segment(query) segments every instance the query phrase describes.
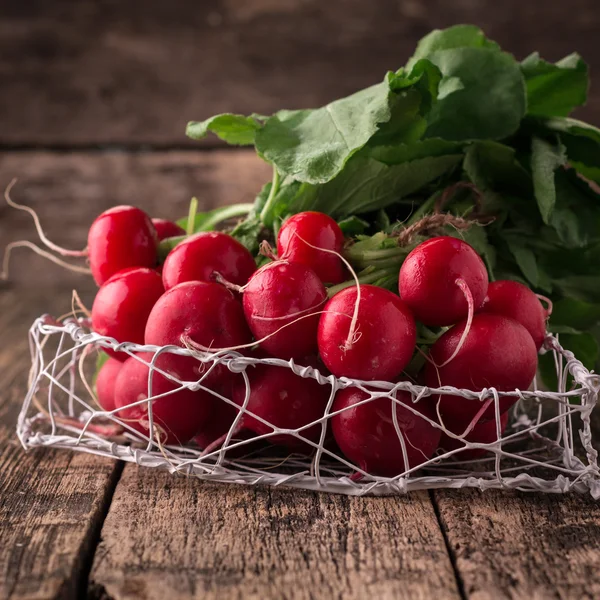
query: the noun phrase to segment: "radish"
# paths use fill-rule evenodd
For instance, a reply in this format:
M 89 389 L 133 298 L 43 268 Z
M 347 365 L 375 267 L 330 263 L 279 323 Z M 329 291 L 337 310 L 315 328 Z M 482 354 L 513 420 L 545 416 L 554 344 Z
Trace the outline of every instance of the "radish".
M 412 310 L 417 320 L 428 326 L 445 326 L 454 324 L 471 314 L 481 306 L 486 296 L 488 285 L 488 275 L 483 261 L 472 247 L 461 240 L 451 237 L 443 236 L 430 239 L 418 245 L 406 258 L 400 270 L 399 279 L 399 288 L 400 296 Z
M 193 439 L 200 448 L 205 449 L 213 445 L 220 445 L 224 440 L 239 412 L 239 408 L 226 402 L 214 396 L 211 415 L 207 422 L 202 426 Z M 220 395 L 233 401 L 235 388 L 243 383 L 242 375 L 230 373 L 229 377 L 223 379 L 214 389 Z M 227 456 L 231 458 L 242 457 L 265 446 L 263 441 L 251 441 L 245 444 L 235 448 L 227 450 Z M 245 439 L 250 440 L 255 434 L 248 430 L 236 431 L 231 439 L 230 445 Z
M 143 345 L 147 319 L 156 302 L 164 292 L 161 277 L 155 270 L 147 268 L 131 268 L 119 272 L 106 281 L 97 292 L 91 311 L 93 329 L 99 334 L 113 338 L 120 342 L 129 342 Z M 107 348 L 106 353 L 118 360 L 124 361 L 130 356 L 124 352 L 116 352 Z
M 460 440 L 451 437 L 444 433 L 442 434 L 439 446 L 442 450 L 446 452 L 461 448 L 465 448 L 460 452 L 451 456 L 459 460 L 474 460 L 482 457 L 486 455 L 486 450 L 475 448 L 466 448 L 464 443 Z M 474 425 L 473 429 L 465 436 L 465 440 L 472 443 L 492 444 L 498 440 L 496 422 L 495 418 L 487 421 L 481 421 Z M 508 423 L 509 413 L 505 412 L 500 417 L 500 431 L 504 432 Z M 459 435 L 463 432 L 458 431 L 454 431 L 455 435 Z
M 210 418 L 196 434 L 195 441 L 201 448 L 205 448 L 228 432 L 236 417 L 239 412 L 237 407 L 226 402 L 219 398 L 213 396 L 213 408 Z M 215 392 L 233 401 L 233 391 L 237 380 L 242 380 L 241 375 L 230 373 L 229 377 L 225 378 L 216 385 L 212 386 Z
M 264 266 L 254 274 L 243 290 L 243 306 L 247 322 L 253 334 L 260 342 L 260 347 L 274 356 L 284 359 L 298 358 L 317 353 L 317 329 L 319 321 L 319 313 L 326 299 L 326 291 L 321 281 L 314 271 L 304 265 L 285 261 L 275 261 Z
M 202 232 L 191 237 L 179 244 L 168 254 L 163 267 L 163 282 L 167 290 L 182 282 L 191 281 L 202 281 L 209 282 L 214 281 L 217 273 L 227 281 L 236 285 L 244 285 L 256 270 L 256 264 L 250 252 L 240 243 L 232 237 L 222 232 Z
M 104 411 L 112 411 L 115 407 L 115 383 L 118 375 L 123 365 L 121 361 L 111 357 L 103 364 L 96 378 L 95 385 L 98 402 Z
M 425 368 L 424 374 L 425 382 L 428 387 L 452 386 L 477 391 L 492 387 L 500 391 L 527 390 L 532 382 L 537 369 L 537 352 L 532 337 L 522 325 L 507 317 L 483 313 L 474 315 L 470 329 L 457 354 L 456 349 L 462 338 L 467 322 L 457 324 L 440 337 L 430 349 L 430 359 Z M 484 409 L 484 404 L 476 400 L 470 400 L 457 396 L 441 395 L 436 398 L 444 425 L 453 431 L 463 431 L 475 418 L 488 420 L 494 417 L 495 409 L 491 393 L 488 397 L 489 406 Z M 516 396 L 500 397 L 500 413 L 505 412 L 517 400 Z
M 152 223 L 154 226 L 157 233 L 158 241 L 172 237 L 182 236 L 186 234 L 185 230 L 174 222 L 164 219 L 156 218 L 152 218 Z
M 390 291 L 371 285 L 361 284 L 359 288 L 355 287 L 347 288 L 337 293 L 326 305 L 320 320 L 318 330 L 318 347 L 323 362 L 332 373 L 338 377 L 347 377 L 365 380 L 391 380 L 398 376 L 411 359 L 416 343 L 416 327 L 412 314 L 404 302 Z M 357 295 L 360 288 L 360 299 Z
M 94 278 L 97 284 L 101 285 L 117 272 L 130 267 L 153 267 L 157 262 L 157 250 L 158 240 L 156 231 L 148 215 L 143 211 L 132 206 L 117 206 L 102 213 L 91 225 L 88 235 L 88 252 L 90 267 Z
M 152 401 L 152 411 L 155 429 L 154 436 L 158 434 L 161 444 L 186 444 L 209 419 L 213 400 L 208 392 L 185 389 L 177 390 L 182 386 L 155 371 L 152 375 L 152 393 L 153 397 L 163 394 L 169 394 Z M 144 434 L 149 435 L 149 424 L 148 403 L 142 403 L 135 406 L 129 406 L 148 397 L 149 366 L 138 359 L 142 359 L 149 364 L 153 357 L 152 353 L 142 353 L 135 357 L 130 357 L 123 365 L 116 382 L 115 407 L 120 409 L 115 415 L 129 425 Z M 176 355 L 162 354 L 155 363 L 157 367 L 180 380 L 192 381 L 197 378 L 189 369 L 186 362 Z
M 223 286 L 216 283 L 198 282 L 185 282 L 170 289 L 157 301 L 148 318 L 144 338 L 146 344 L 161 346 L 172 345 L 184 347 L 188 344 L 199 346 L 203 349 L 215 351 L 224 348 L 234 347 L 251 343 L 251 334 L 245 321 L 241 304 L 230 291 Z M 228 368 L 220 364 L 212 371 L 206 384 L 213 384 L 223 375 L 228 373 Z M 203 364 L 190 357 L 186 362 L 193 363 L 197 374 L 210 368 L 211 364 Z
M 391 477 L 401 474 L 422 464 L 432 457 L 440 441 L 440 430 L 424 419 L 422 415 L 434 420 L 434 412 L 431 406 L 423 401 L 413 405 L 410 393 L 402 391 L 396 392 L 396 398 L 406 405 L 412 406 L 419 414 L 415 414 L 403 406 L 386 397 L 375 398 L 358 406 L 354 405 L 369 398 L 369 394 L 357 388 L 350 387 L 337 392 L 331 412 L 344 411 L 331 417 L 331 425 L 334 437 L 344 455 L 361 469 L 372 475 Z M 408 463 L 405 463 L 402 445 L 393 421 L 393 406 L 395 406 L 398 426 L 402 435 Z
M 296 214 L 284 222 L 279 232 L 277 242 L 277 251 L 280 259 L 303 264 L 311 268 L 324 283 L 335 284 L 343 282 L 346 278 L 346 270 L 339 256 L 319 249 L 329 250 L 341 254 L 344 244 L 344 235 L 338 224 L 329 216 L 323 213 L 312 211 L 307 211 Z
M 542 347 L 546 331 L 546 323 L 549 313 L 542 305 L 536 294 L 524 285 L 515 281 L 503 280 L 490 283 L 485 301 L 482 308 L 482 312 L 506 316 L 515 320 L 525 327 L 531 335 L 538 350 Z
M 265 365 L 258 365 L 247 370 L 250 383 L 250 395 L 246 409 L 278 428 L 295 430 L 323 417 L 330 394 L 330 386 L 320 384 L 315 380 L 296 375 L 290 368 Z M 284 446 L 290 450 L 309 454 L 315 448 L 291 434 L 283 433 L 267 438 L 272 444 Z M 237 428 L 236 434 L 246 429 L 260 436 L 274 431 L 272 427 L 247 414 L 243 414 Z M 299 432 L 302 437 L 315 443 L 320 439 L 322 427 L 319 423 Z M 238 381 L 233 392 L 233 399 L 240 407 L 244 404 L 246 389 L 244 382 Z

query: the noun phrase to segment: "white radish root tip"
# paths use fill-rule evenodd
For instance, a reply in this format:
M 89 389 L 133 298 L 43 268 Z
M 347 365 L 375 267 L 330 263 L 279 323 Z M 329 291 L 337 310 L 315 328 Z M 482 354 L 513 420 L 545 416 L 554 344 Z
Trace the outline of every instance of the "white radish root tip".
M 546 304 L 545 310 L 546 318 L 547 319 L 551 316 L 553 309 L 553 304 L 551 300 L 545 296 L 538 294 L 536 294 L 536 296 L 541 302 Z
M 345 259 L 343 255 L 333 250 L 322 248 L 314 245 L 310 243 L 295 232 L 294 235 L 300 239 L 304 243 L 313 249 L 337 256 L 345 265 L 351 274 L 355 282 L 357 290 L 357 294 L 348 335 L 343 345 L 342 349 L 346 351 L 350 350 L 355 343 L 359 340 L 362 334 L 357 331 L 358 323 L 357 324 L 359 310 L 361 299 L 361 285 L 357 275 L 349 262 Z
M 472 294 L 465 280 L 458 278 L 455 283 L 462 291 L 468 304 L 468 315 L 466 324 L 460 339 L 452 355 L 443 363 L 438 367 L 443 367 L 447 365 L 458 355 L 464 344 L 471 328 L 474 314 L 474 303 Z
M 13 208 L 27 212 L 32 216 L 40 241 L 49 249 L 65 257 L 85 257 L 88 255 L 87 248 L 81 251 L 69 250 L 61 247 L 55 244 L 46 237 L 37 214 L 33 209 L 27 206 L 19 204 L 12 200 L 10 196 L 10 193 L 17 181 L 15 177 L 9 184 L 5 190 L 4 197 L 8 205 Z
M 10 243 L 6 246 L 2 266 L 2 270 L 0 273 L 0 280 L 7 280 L 9 276 L 9 266 L 11 253 L 15 248 L 22 247 L 27 247 L 39 255 L 66 269 L 79 274 L 91 275 L 91 270 L 88 268 L 70 264 L 66 262 L 31 242 L 23 240 Z
M 279 260 L 275 251 L 272 247 L 267 240 L 263 240 L 260 244 L 259 249 L 259 254 L 268 258 L 274 261 Z
M 232 291 L 239 293 L 243 293 L 246 286 L 240 286 L 229 281 L 223 277 L 220 273 L 216 271 L 212 273 L 211 277 L 215 282 L 220 284 Z

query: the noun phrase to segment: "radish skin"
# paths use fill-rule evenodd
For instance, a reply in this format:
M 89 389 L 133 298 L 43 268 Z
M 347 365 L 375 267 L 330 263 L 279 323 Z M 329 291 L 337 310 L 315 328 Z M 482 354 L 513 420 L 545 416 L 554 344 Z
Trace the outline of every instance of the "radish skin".
M 208 392 L 183 389 L 176 391 L 181 386 L 155 371 L 152 376 L 152 395 L 156 396 L 170 392 L 174 392 L 152 402 L 153 421 L 155 425 L 155 440 L 158 434 L 161 444 L 184 444 L 189 441 L 210 417 L 213 399 Z M 135 357 L 130 357 L 123 365 L 116 382 L 115 407 L 121 409 L 114 415 L 142 433 L 149 435 L 148 403 L 141 403 L 134 406 L 129 406 L 148 397 L 149 366 Z M 162 354 L 155 363 L 158 368 L 182 381 L 194 381 L 196 377 L 182 357 L 170 354 Z M 152 359 L 152 354 L 145 353 L 137 355 L 149 364 Z
M 120 360 L 110 357 L 102 366 L 96 378 L 95 386 L 98 402 L 103 410 L 111 412 L 115 407 L 115 390 L 116 380 L 123 364 Z
M 430 361 L 425 365 L 424 376 L 425 384 L 429 387 L 451 386 L 476 391 L 494 387 L 499 391 L 527 390 L 533 381 L 537 368 L 537 352 L 531 335 L 521 324 L 509 318 L 497 315 L 479 313 L 474 316 L 470 330 L 461 349 L 451 362 L 445 362 L 453 354 L 466 326 L 466 322 L 459 323 L 442 335 L 430 349 Z M 439 395 L 436 399 L 444 426 L 454 431 L 462 433 L 484 405 L 479 401 L 466 399 L 459 396 Z M 517 400 L 517 396 L 500 397 L 500 413 L 504 413 Z M 478 420 L 488 420 L 494 417 L 495 408 L 492 401 Z
M 461 452 L 454 454 L 452 457 L 458 460 L 475 460 L 485 456 L 488 452 L 484 449 L 470 448 L 466 448 L 462 441 L 442 433 L 441 439 L 439 445 L 441 450 L 446 452 L 459 449 L 464 448 Z M 490 420 L 478 422 L 473 428 L 465 437 L 466 442 L 489 444 L 496 442 L 498 439 L 496 418 Z M 500 431 L 504 432 L 508 423 L 509 413 L 505 412 L 500 417 Z M 452 431 L 456 435 L 461 435 L 462 431 Z
M 407 408 L 395 403 L 389 398 L 382 397 L 373 399 L 358 406 L 354 406 L 370 397 L 367 393 L 357 388 L 350 387 L 337 392 L 331 412 L 344 410 L 331 418 L 331 426 L 335 440 L 345 456 L 363 470 L 372 475 L 392 477 L 422 464 L 432 457 L 440 441 L 440 430 L 424 419 L 421 414 L 435 421 L 433 407 L 426 403 L 428 399 L 413 405 L 410 393 L 398 391 L 395 397 L 404 404 L 412 406 L 419 414 L 414 414 Z M 398 426 L 402 435 L 408 463 L 405 463 L 402 445 L 395 427 L 393 417 L 394 407 L 396 412 Z
M 250 252 L 239 242 L 232 237 L 222 232 L 202 232 L 191 237 L 176 246 L 168 255 L 163 266 L 163 283 L 167 290 L 183 282 L 194 281 L 215 282 L 216 273 L 229 282 L 240 286 L 244 285 L 256 270 L 256 264 Z
M 470 309 L 468 297 L 457 281 L 463 281 L 470 291 L 474 311 L 479 309 L 485 299 L 488 287 L 488 275 L 484 263 L 475 250 L 462 240 L 446 236 L 440 236 L 421 243 L 407 256 L 400 270 L 399 279 L 399 290 L 400 296 L 412 310 L 417 320 L 428 326 L 446 326 L 454 324 L 468 316 Z
M 410 361 L 416 344 L 416 328 L 413 316 L 404 302 L 394 294 L 382 288 L 361 283 L 360 287 L 347 288 L 337 293 L 326 305 L 320 318 L 318 332 L 318 345 L 321 358 L 328 369 L 338 377 L 347 377 L 365 380 L 381 380 L 390 381 L 397 377 Z M 354 319 L 356 327 L 351 331 Z M 361 296 L 359 303 L 358 292 L 359 288 Z M 358 310 L 353 320 L 358 301 Z
M 254 274 L 243 291 L 243 307 L 247 322 L 255 338 L 259 340 L 270 336 L 259 344 L 262 349 L 273 356 L 284 359 L 300 358 L 317 353 L 317 329 L 319 322 L 319 314 L 326 300 L 326 290 L 314 271 L 304 265 L 285 261 L 277 261 L 265 265 Z
M 102 335 L 114 338 L 119 342 L 127 342 L 139 344 L 143 344 L 146 325 L 149 316 L 155 304 L 162 295 L 164 291 L 160 275 L 154 270 L 149 268 L 131 268 L 119 272 L 106 281 L 97 292 L 91 312 L 93 330 Z M 107 353 L 115 359 L 123 361 L 129 358 L 129 354 L 106 349 Z
M 330 386 L 321 385 L 313 379 L 300 377 L 288 368 L 265 365 L 258 365 L 248 371 L 250 386 L 250 393 L 247 410 L 279 428 L 286 429 L 297 429 L 323 417 L 330 394 Z M 267 439 L 270 443 L 283 446 L 293 451 L 311 454 L 314 448 L 299 438 L 288 434 L 278 434 Z M 244 414 L 239 423 L 237 433 L 248 429 L 259 436 L 272 432 L 273 428 L 261 422 L 248 414 Z M 316 443 L 319 439 L 322 427 L 319 423 L 300 432 L 301 437 Z M 243 406 L 246 393 L 246 386 L 242 382 L 234 388 L 233 399 L 239 406 Z
M 480 311 L 487 313 L 501 315 L 511 318 L 523 325 L 530 333 L 538 350 L 540 349 L 545 339 L 547 314 L 545 309 L 536 294 L 527 287 L 519 282 L 507 280 L 503 280 L 490 283 L 485 301 Z
M 157 254 L 158 240 L 156 231 L 149 216 L 141 209 L 131 206 L 117 206 L 102 213 L 92 224 L 88 233 L 88 252 L 90 267 L 96 283 L 100 286 L 116 273 L 124 269 L 132 267 L 154 267 L 157 263 Z
M 322 250 L 328 250 L 340 254 L 344 246 L 344 235 L 338 224 L 328 215 L 314 211 L 305 211 L 294 215 L 284 222 L 279 232 L 277 242 L 277 250 L 280 259 L 302 264 L 312 269 L 323 282 L 329 284 L 337 284 L 343 282 L 347 277 L 347 273 L 343 263 L 337 255 Z

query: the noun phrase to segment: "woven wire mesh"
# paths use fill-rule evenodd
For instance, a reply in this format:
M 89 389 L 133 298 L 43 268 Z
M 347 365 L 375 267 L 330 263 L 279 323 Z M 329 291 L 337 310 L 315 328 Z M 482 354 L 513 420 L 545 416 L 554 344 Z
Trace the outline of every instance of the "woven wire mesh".
M 586 369 L 572 353 L 562 348 L 557 338 L 548 335 L 543 348 L 554 356 L 558 382 L 557 391 L 538 390 L 536 381 L 529 391 L 500 392 L 491 387 L 477 392 L 450 387 L 430 388 L 410 383 L 366 382 L 323 375 L 315 368 L 273 358 L 252 358 L 233 352 L 209 354 L 172 346 L 163 348 L 123 343 L 94 333 L 85 319 L 68 319 L 59 323 L 46 315 L 36 320 L 29 331 L 32 363 L 28 389 L 18 420 L 17 433 L 24 448 L 47 446 L 87 452 L 212 481 L 253 485 L 280 485 L 352 495 L 388 495 L 423 489 L 475 487 L 480 489 L 501 488 L 548 492 L 589 491 L 595 499 L 600 497 L 600 474 L 589 421 L 600 392 L 600 377 Z M 296 430 L 283 430 L 265 422 L 269 433 L 248 439 L 237 439 L 233 424 L 222 445 L 207 452 L 191 443 L 183 446 L 161 445 L 152 416 L 152 390 L 138 402 L 148 404 L 149 430 L 143 434 L 119 416 L 120 409 L 104 412 L 95 401 L 85 373 L 86 356 L 102 348 L 137 356 L 139 352 L 152 352 L 149 375 L 159 355 L 166 352 L 193 357 L 206 364 L 206 372 L 221 364 L 234 376 L 243 377 L 246 388 L 246 399 L 241 407 L 229 398 L 204 385 L 206 374 L 194 381 L 173 380 L 177 389 L 205 390 L 214 396 L 214 401 L 230 403 L 239 411 L 236 422 L 247 412 L 251 369 L 261 364 L 292 370 L 297 377 L 312 378 L 327 389 L 329 397 L 322 417 Z M 350 386 L 366 391 L 365 403 L 384 397 L 398 404 L 397 392 L 409 391 L 412 401 L 401 405 L 456 439 L 441 423 L 425 416 L 414 407 L 429 396 L 452 395 L 473 402 L 493 402 L 499 423 L 499 399 L 504 396 L 518 396 L 518 401 L 511 407 L 509 424 L 503 434 L 498 425 L 498 439 L 490 444 L 476 444 L 461 437 L 458 448 L 448 452 L 440 450 L 430 459 L 412 467 L 404 454 L 406 470 L 393 477 L 372 476 L 325 443 L 335 392 Z M 265 444 L 256 450 L 256 443 L 282 434 L 294 436 L 312 447 L 311 454 L 295 454 Z M 322 429 L 317 443 L 303 436 L 314 424 Z M 460 455 L 466 450 L 484 450 L 483 457 L 465 461 Z M 409 441 L 395 421 L 395 429 L 404 452 Z

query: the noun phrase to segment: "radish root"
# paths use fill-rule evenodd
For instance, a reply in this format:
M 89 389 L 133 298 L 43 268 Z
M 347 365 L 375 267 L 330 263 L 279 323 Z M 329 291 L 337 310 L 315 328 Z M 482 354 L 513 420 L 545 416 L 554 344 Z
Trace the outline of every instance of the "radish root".
M 215 271 L 211 276 L 213 280 L 217 283 L 221 284 L 229 290 L 239 293 L 243 293 L 246 286 L 240 286 L 229 281 L 223 277 L 220 273 Z
M 547 319 L 551 316 L 553 309 L 553 304 L 551 300 L 545 296 L 538 294 L 536 294 L 536 296 L 541 302 L 546 304 L 545 311 L 546 315 L 546 319 Z
M 459 278 L 455 282 L 460 288 L 463 293 L 468 304 L 468 315 L 465 327 L 457 346 L 451 356 L 443 363 L 438 367 L 443 367 L 450 363 L 458 354 L 462 348 L 470 331 L 472 324 L 474 313 L 474 303 L 472 294 L 468 286 L 464 280 Z
M 304 243 L 313 249 L 337 256 L 345 265 L 347 267 L 355 282 L 357 290 L 357 295 L 355 303 L 351 322 L 347 338 L 342 347 L 342 350 L 347 351 L 351 349 L 354 344 L 358 342 L 363 333 L 357 331 L 358 325 L 358 316 L 361 299 L 361 285 L 357 275 L 351 265 L 343 256 L 343 255 L 333 250 L 318 247 L 310 243 L 295 232 L 294 235 L 300 239 Z
M 40 241 L 49 249 L 65 257 L 85 257 L 88 255 L 87 248 L 81 251 L 69 250 L 61 247 L 55 244 L 50 240 L 45 235 L 38 216 L 35 210 L 27 206 L 19 204 L 12 200 L 10 196 L 10 193 L 17 181 L 15 177 L 9 184 L 5 190 L 4 197 L 8 205 L 13 208 L 27 212 L 32 216 Z
M 0 280 L 7 280 L 9 275 L 9 267 L 10 257 L 13 249 L 20 247 L 27 247 L 39 255 L 66 269 L 79 274 L 91 275 L 91 270 L 88 268 L 70 264 L 37 246 L 31 242 L 23 240 L 10 243 L 6 246 L 2 266 L 2 270 L 0 273 Z
M 272 247 L 267 240 L 263 240 L 260 244 L 259 249 L 259 254 L 268 258 L 275 261 L 279 260 L 275 251 Z

